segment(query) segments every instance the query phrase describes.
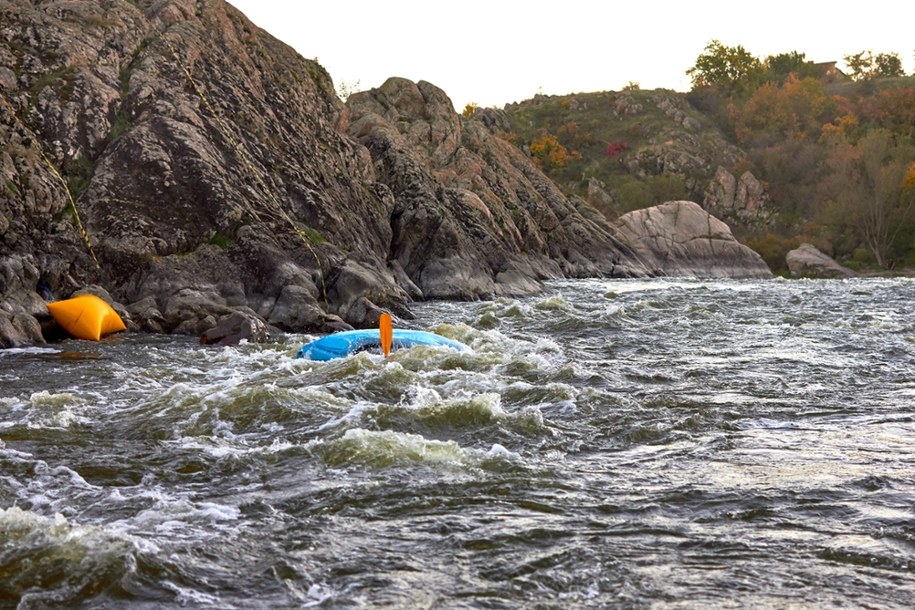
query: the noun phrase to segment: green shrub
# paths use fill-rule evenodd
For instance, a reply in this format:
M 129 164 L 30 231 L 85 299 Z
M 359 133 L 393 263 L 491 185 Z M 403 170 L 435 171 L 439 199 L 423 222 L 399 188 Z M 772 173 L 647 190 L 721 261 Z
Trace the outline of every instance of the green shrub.
M 750 238 L 746 240 L 746 245 L 759 254 L 775 275 L 788 275 L 789 272 L 787 267 L 786 258 L 787 253 L 799 246 L 799 240 L 795 237 L 786 237 L 772 233 L 767 233 L 762 235 Z
M 215 245 L 224 251 L 228 251 L 231 247 L 232 243 L 230 239 L 226 235 L 219 233 L 215 233 L 210 239 L 208 243 L 212 245 Z

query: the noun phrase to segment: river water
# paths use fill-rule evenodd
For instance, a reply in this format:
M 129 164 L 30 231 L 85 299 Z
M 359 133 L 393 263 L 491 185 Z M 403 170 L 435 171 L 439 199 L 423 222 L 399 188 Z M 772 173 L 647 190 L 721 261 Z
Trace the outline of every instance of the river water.
M 0 351 L 0 607 L 19 608 L 912 608 L 915 593 L 915 279 L 864 279 L 840 281 L 679 281 L 662 279 L 562 281 L 534 298 L 418 304 L 416 325 L 468 343 L 471 353 L 420 347 L 383 357 L 371 352 L 321 364 L 292 358 L 309 335 L 287 336 L 271 344 L 215 348 L 172 337 L 131 335 L 95 343 L 72 341 L 44 348 Z

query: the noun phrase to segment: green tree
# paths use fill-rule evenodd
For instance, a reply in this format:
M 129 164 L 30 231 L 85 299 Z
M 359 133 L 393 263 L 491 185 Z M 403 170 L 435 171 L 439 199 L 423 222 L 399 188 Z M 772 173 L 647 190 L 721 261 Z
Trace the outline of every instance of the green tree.
M 743 46 L 727 47 L 717 40 L 713 40 L 705 46 L 704 53 L 697 58 L 695 65 L 687 70 L 686 74 L 690 77 L 694 88 L 707 87 L 717 87 L 737 95 L 751 93 L 759 83 L 763 74 L 762 65 L 758 58 L 746 51 Z
M 872 78 L 895 77 L 905 76 L 901 60 L 897 53 L 881 53 L 874 55 L 869 49 L 861 52 L 843 57 L 850 76 L 855 80 L 863 80 Z
M 345 102 L 349 96 L 358 91 L 360 87 L 360 81 L 358 80 L 353 83 L 342 81 L 338 87 L 337 93 L 341 100 Z
M 806 60 L 806 54 L 795 51 L 768 56 L 763 62 L 764 78 L 767 81 L 782 84 L 793 74 L 799 78 L 814 77 L 818 77 L 817 68 L 813 62 Z
M 842 56 L 846 66 L 846 71 L 853 80 L 861 80 L 867 77 L 871 72 L 873 64 L 873 56 L 871 51 L 867 50 L 858 53 Z
M 880 77 L 900 77 L 905 75 L 900 57 L 895 53 L 880 53 L 874 57 L 874 68 L 875 76 Z
M 648 180 L 648 186 L 654 203 L 658 204 L 670 201 L 684 200 L 689 198 L 688 188 L 683 178 L 677 175 L 668 173 L 663 173 Z

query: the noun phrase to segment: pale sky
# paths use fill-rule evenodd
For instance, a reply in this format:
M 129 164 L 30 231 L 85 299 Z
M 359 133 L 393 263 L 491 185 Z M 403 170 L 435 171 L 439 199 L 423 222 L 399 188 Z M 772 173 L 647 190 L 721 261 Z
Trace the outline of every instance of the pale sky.
M 814 62 L 837 61 L 842 69 L 842 57 L 864 51 L 899 54 L 907 75 L 915 71 L 915 4 L 905 0 L 873 0 L 864 3 L 812 2 L 801 0 L 771 0 L 754 4 L 709 0 L 666 0 L 618 2 L 594 0 L 557 0 L 549 3 L 500 0 L 451 2 L 428 0 L 350 0 L 346 1 L 228 0 L 256 24 L 310 59 L 316 59 L 329 72 L 339 92 L 342 85 L 360 90 L 378 87 L 391 76 L 428 81 L 444 90 L 459 112 L 471 101 L 485 108 L 528 99 L 536 94 L 559 95 L 582 92 L 617 91 L 634 81 L 643 89 L 666 88 L 687 92 L 692 84 L 685 73 L 711 40 L 717 39 L 727 46 L 741 45 L 759 59 L 796 50 Z

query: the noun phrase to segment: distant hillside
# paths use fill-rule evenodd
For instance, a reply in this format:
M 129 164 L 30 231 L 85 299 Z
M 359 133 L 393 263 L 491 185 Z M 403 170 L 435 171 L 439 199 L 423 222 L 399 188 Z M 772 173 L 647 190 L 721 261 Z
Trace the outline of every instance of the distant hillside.
M 765 82 L 738 95 L 709 86 L 683 94 L 665 90 L 637 90 L 538 97 L 504 107 L 507 137 L 528 154 L 567 195 L 584 199 L 612 219 L 628 211 L 680 198 L 695 201 L 730 224 L 736 236 L 761 253 L 775 271 L 784 271 L 786 252 L 806 241 L 857 269 L 889 269 L 915 265 L 915 77 L 870 78 L 854 81 L 790 75 L 778 82 Z
M 548 174 L 568 194 L 583 198 L 612 218 L 629 211 L 672 200 L 687 199 L 702 203 L 705 192 L 718 167 L 733 168 L 744 155 L 741 150 L 728 141 L 711 120 L 690 106 L 684 95 L 668 90 L 626 90 L 621 92 L 606 92 L 556 96 L 541 96 L 505 107 L 516 144 L 528 151 Z

